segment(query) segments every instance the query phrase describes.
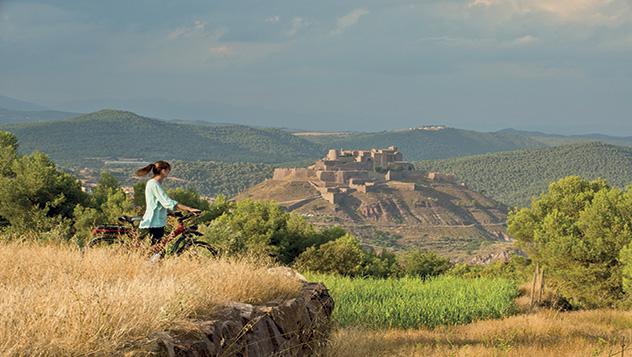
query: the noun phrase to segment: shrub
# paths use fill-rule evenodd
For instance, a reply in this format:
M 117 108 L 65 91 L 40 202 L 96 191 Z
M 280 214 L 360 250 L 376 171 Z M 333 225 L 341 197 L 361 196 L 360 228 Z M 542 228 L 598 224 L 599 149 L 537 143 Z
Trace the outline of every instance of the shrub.
M 401 273 L 408 276 L 415 276 L 424 279 L 430 277 L 441 275 L 451 269 L 453 265 L 448 258 L 442 257 L 433 252 L 429 252 L 416 249 L 400 254 L 397 259 L 400 267 Z
M 386 277 L 394 273 L 396 265 L 394 256 L 387 254 L 377 255 L 370 251 L 365 251 L 361 246 L 357 238 L 350 234 L 347 234 L 335 240 L 324 244 L 319 247 L 310 247 L 297 258 L 294 265 L 298 270 L 325 273 L 330 273 L 348 276 L 367 276 Z
M 302 217 L 286 212 L 276 203 L 269 201 L 261 201 L 245 200 L 237 203 L 233 206 L 221 201 L 214 204 L 215 212 L 222 214 L 203 228 L 205 235 L 221 250 L 223 254 L 234 255 L 249 253 L 270 256 L 285 264 L 289 264 L 308 247 L 317 246 L 330 240 L 338 238 L 343 232 L 338 228 L 332 228 L 319 232 Z
M 498 278 L 502 278 L 509 279 L 517 283 L 521 283 L 529 280 L 533 271 L 530 259 L 517 255 L 512 255 L 508 261 L 497 261 L 491 264 L 479 265 L 472 265 L 463 263 L 455 264 L 448 272 L 448 274 L 467 278 L 477 278 L 481 277 Z

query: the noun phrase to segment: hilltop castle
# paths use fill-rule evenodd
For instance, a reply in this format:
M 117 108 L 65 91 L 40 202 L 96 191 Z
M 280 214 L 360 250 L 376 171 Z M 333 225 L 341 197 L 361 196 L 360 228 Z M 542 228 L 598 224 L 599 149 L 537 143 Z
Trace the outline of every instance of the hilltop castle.
M 416 190 L 416 183 L 407 181 L 417 181 L 422 179 L 434 181 L 456 181 L 453 176 L 433 172 L 427 174 L 417 171 L 412 163 L 403 160 L 403 155 L 394 145 L 384 149 L 358 150 L 339 150 L 333 149 L 329 150 L 326 156 L 307 168 L 278 168 L 274 170 L 273 180 L 290 181 L 307 181 L 321 193 L 322 198 L 333 204 L 337 203 L 343 195 L 355 191 L 365 193 L 370 192 L 387 183 L 402 189 Z

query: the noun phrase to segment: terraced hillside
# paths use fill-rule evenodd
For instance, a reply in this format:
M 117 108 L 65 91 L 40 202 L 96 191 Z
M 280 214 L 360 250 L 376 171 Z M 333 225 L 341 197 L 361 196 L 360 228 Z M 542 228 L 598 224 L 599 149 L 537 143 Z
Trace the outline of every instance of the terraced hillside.
M 507 208 L 501 204 L 461 185 L 448 183 L 423 182 L 413 191 L 398 187 L 396 183 L 385 184 L 375 192 L 362 193 L 356 192 L 350 194 L 337 204 L 333 205 L 321 198 L 317 190 L 308 181 L 287 181 L 267 180 L 238 196 L 238 200 L 247 198 L 273 200 L 306 217 L 314 224 L 324 226 L 339 225 L 354 232 L 368 245 L 398 249 L 404 249 L 408 247 L 419 247 L 436 251 L 457 258 L 463 258 L 475 255 L 485 256 L 506 248 L 508 238 L 505 232 Z

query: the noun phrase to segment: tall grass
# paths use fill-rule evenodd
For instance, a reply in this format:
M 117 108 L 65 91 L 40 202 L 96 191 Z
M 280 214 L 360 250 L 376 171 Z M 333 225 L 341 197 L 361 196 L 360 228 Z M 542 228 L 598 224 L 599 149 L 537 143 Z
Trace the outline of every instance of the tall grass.
M 83 255 L 75 248 L 62 245 L 0 244 L 0 352 L 9 355 L 112 355 L 149 345 L 153 334 L 175 327 L 184 326 L 189 319 L 207 317 L 221 305 L 231 301 L 258 303 L 297 295 L 301 283 L 278 273 L 269 273 L 267 264 L 244 260 L 197 260 L 178 258 L 168 259 L 156 264 L 149 263 L 146 257 L 135 253 L 123 253 L 106 248 L 89 250 Z
M 487 278 L 467 279 L 447 276 L 425 281 L 415 278 L 389 279 L 357 279 L 327 275 L 308 275 L 309 280 L 323 282 L 329 289 L 335 301 L 334 319 L 341 327 L 358 326 L 372 328 L 402 328 L 435 327 L 441 325 L 452 325 L 469 323 L 476 320 L 498 318 L 506 316 L 514 312 L 514 299 L 518 294 L 518 290 L 514 283 L 505 279 L 491 279 Z
M 544 310 L 534 314 L 513 316 L 498 320 L 479 321 L 471 324 L 430 329 L 405 330 L 397 329 L 373 330 L 352 327 L 338 330 L 334 333 L 326 355 L 330 357 L 402 356 L 450 356 L 503 357 L 547 356 L 564 357 L 597 357 L 628 356 L 632 355 L 632 312 L 626 311 L 604 310 L 569 312 L 565 313 Z

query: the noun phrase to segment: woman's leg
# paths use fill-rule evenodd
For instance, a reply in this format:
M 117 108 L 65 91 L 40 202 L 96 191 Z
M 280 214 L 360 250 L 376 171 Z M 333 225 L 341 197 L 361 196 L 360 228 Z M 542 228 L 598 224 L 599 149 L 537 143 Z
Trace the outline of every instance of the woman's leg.
M 148 229 L 150 238 L 151 240 L 151 244 L 152 246 L 160 242 L 160 241 L 163 237 L 165 233 L 165 229 L 164 227 L 160 227 L 158 228 L 150 228 Z

